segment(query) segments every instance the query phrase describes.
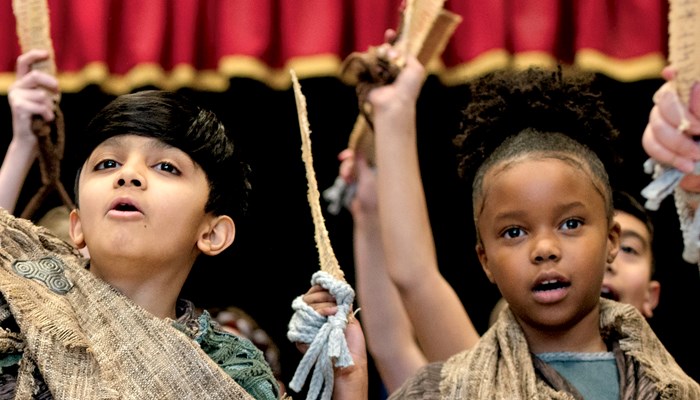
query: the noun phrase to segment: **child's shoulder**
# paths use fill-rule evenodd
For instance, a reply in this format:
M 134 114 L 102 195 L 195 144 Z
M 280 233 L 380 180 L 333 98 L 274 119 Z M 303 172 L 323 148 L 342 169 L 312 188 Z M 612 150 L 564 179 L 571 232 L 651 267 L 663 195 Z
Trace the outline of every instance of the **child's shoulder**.
M 173 326 L 192 338 L 208 356 L 249 393 L 260 395 L 255 398 L 278 398 L 278 385 L 276 379 L 261 350 L 246 338 L 235 335 L 222 329 L 206 310 L 199 310 L 188 300 L 178 299 L 179 318 L 173 322 Z

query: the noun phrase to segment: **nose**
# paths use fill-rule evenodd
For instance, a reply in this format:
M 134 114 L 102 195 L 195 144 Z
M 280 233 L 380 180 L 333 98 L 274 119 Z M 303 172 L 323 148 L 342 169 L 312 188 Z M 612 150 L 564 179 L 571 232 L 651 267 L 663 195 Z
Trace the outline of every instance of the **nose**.
M 119 169 L 119 173 L 117 174 L 114 187 L 116 188 L 125 187 L 133 187 L 142 189 L 146 189 L 146 181 L 143 175 L 135 168 L 126 164 Z
M 606 263 L 605 273 L 615 275 L 616 273 L 616 269 L 614 265 L 614 263 Z
M 531 261 L 537 264 L 550 261 L 558 261 L 561 256 L 561 248 L 555 234 L 547 234 L 540 234 L 536 236 L 531 256 Z
M 142 185 L 140 180 L 136 178 L 133 178 L 129 180 L 130 184 L 136 187 L 140 187 Z M 117 182 L 118 186 L 125 186 L 127 181 L 123 178 L 119 178 Z

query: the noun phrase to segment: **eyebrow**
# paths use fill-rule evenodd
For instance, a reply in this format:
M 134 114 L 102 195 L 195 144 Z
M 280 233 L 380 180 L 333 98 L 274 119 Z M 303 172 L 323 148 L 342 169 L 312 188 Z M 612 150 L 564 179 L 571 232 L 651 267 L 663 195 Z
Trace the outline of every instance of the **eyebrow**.
M 620 238 L 626 238 L 633 237 L 638 239 L 641 241 L 644 248 L 647 249 L 649 246 L 648 240 L 642 235 L 638 232 L 634 230 L 630 230 L 629 229 L 625 230 L 622 230 Z
M 528 210 L 520 210 L 512 211 L 514 210 L 510 210 L 497 214 L 494 216 L 494 220 L 504 219 L 511 218 L 519 218 L 528 213 Z M 556 207 L 555 210 L 560 213 L 567 212 L 580 207 L 585 207 L 585 203 L 578 201 L 573 202 L 569 203 Z

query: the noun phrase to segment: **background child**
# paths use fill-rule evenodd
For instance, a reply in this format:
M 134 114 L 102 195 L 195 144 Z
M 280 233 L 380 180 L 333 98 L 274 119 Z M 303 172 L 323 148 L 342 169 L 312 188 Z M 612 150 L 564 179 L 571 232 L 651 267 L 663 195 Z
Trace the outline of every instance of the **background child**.
M 653 239 L 654 231 L 651 217 L 644 207 L 631 195 L 623 191 L 613 191 L 613 202 L 615 209 L 614 220 L 621 225 L 620 250 L 614 261 L 607 266 L 603 282 L 603 297 L 634 305 L 646 318 L 653 318 L 653 311 L 658 304 L 661 288 L 659 282 L 654 279 L 655 269 L 655 259 L 653 251 Z

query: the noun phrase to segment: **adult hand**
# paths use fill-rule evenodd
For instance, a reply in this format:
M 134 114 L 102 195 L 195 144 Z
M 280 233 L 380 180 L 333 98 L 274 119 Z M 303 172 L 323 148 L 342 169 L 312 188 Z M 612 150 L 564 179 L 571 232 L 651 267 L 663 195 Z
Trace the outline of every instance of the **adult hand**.
M 642 136 L 642 145 L 647 154 L 659 163 L 670 165 L 687 174 L 679 184 L 682 189 L 692 192 L 700 192 L 700 175 L 692 174 L 695 167 L 695 163 L 700 160 L 700 148 L 695 139 L 700 139 L 700 85 L 696 83 L 692 88 L 688 105 L 683 104 L 673 84 L 675 72 L 672 68 L 668 67 L 663 70 L 663 76 L 667 81 L 654 95 L 654 106 L 650 112 L 649 121 Z M 681 125 L 685 122 L 685 126 Z

